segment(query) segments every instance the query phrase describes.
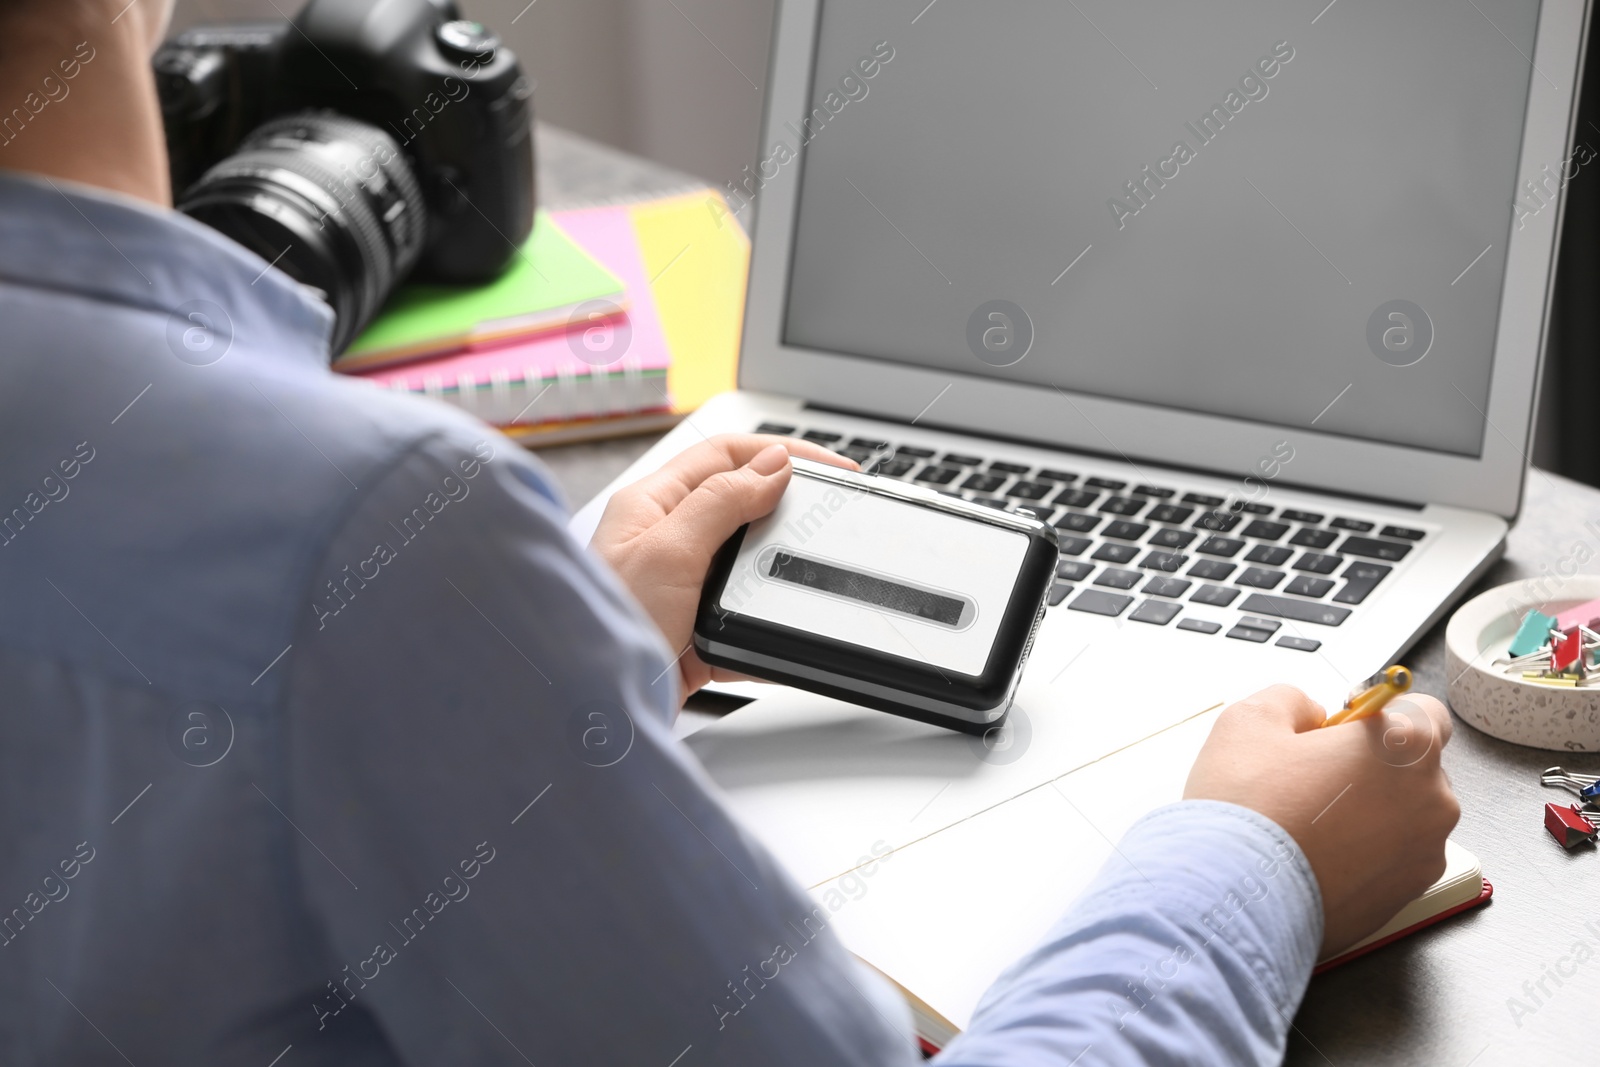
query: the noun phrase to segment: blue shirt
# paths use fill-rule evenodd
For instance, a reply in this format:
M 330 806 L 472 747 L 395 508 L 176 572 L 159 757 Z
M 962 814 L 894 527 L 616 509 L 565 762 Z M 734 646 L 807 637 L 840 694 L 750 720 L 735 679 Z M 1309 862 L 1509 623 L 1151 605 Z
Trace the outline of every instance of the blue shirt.
M 0 688 L 5 726 L 0 771 L 0 1063 L 31 1064 L 487 1065 L 492 1064 L 914 1064 L 907 1010 L 825 930 L 808 928 L 809 898 L 723 808 L 703 771 L 670 734 L 677 696 L 670 651 L 619 582 L 567 535 L 564 509 L 538 463 L 492 430 L 444 407 L 334 376 L 326 369 L 327 309 L 266 263 L 188 219 L 79 187 L 0 174 Z M 1222 804 L 1183 804 L 1144 820 L 1120 846 L 1133 868 L 1110 866 L 1046 941 L 999 982 L 941 1064 L 1276 1062 L 1322 935 L 1317 885 L 1295 843 L 1266 819 Z M 746 1003 L 752 969 L 778 957 L 779 974 Z

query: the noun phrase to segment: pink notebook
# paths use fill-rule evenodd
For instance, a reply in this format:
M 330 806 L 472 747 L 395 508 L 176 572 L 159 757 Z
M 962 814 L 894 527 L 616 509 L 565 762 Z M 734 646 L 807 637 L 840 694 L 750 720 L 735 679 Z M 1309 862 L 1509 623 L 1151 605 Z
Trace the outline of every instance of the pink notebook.
M 607 207 L 556 213 L 550 217 L 570 238 L 622 280 L 631 305 L 628 311 L 586 319 L 583 324 L 521 342 L 470 347 L 448 356 L 364 373 L 357 376 L 391 389 L 429 395 L 458 406 L 495 425 L 523 425 L 658 412 L 671 407 L 666 378 L 670 356 L 630 216 L 626 207 Z

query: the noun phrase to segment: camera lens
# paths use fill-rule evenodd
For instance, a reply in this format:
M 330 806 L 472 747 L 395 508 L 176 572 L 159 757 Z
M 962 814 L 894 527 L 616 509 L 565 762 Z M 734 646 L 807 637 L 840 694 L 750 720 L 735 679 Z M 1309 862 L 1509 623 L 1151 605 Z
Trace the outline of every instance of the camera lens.
M 319 291 L 337 314 L 331 353 L 341 353 L 376 314 L 384 301 L 415 265 L 426 240 L 426 209 L 416 177 L 394 139 L 377 127 L 331 112 L 304 112 L 270 121 L 248 135 L 236 153 L 214 166 L 183 194 L 178 205 L 183 212 L 229 236 L 302 283 Z

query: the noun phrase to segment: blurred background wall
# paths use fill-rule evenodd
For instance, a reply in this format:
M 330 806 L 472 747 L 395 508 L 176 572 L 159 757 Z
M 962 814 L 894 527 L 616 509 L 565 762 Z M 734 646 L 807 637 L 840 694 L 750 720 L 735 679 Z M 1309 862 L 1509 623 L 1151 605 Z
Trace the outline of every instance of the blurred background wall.
M 460 0 L 463 12 L 500 32 L 536 81 L 535 110 L 541 119 L 700 177 L 721 189 L 755 161 L 774 0 Z M 1584 169 L 1570 184 L 1533 460 L 1541 466 L 1600 486 L 1600 451 L 1593 434 L 1600 393 L 1600 182 L 1593 165 Z M 177 0 L 175 28 L 209 20 L 283 17 L 298 10 L 304 0 Z M 1597 18 L 1590 27 L 1589 62 L 1581 97 L 1578 140 L 1600 150 L 1600 22 Z
M 464 14 L 494 28 L 517 54 L 536 83 L 535 110 L 541 119 L 701 177 L 719 187 L 738 177 L 746 162 L 754 162 L 774 0 L 526 0 L 459 0 Z M 303 0 L 177 0 L 174 28 L 182 28 L 199 22 L 248 18 L 276 19 L 299 10 Z

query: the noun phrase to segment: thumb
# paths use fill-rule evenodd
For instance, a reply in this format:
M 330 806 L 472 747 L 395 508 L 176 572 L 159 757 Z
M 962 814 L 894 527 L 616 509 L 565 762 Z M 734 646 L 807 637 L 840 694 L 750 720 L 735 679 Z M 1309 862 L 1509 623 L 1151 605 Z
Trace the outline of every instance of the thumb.
M 745 466 L 711 476 L 689 493 L 658 526 L 659 532 L 673 541 L 698 566 L 706 566 L 717 549 L 743 525 L 768 514 L 775 508 L 788 484 L 792 471 L 787 450 L 783 445 L 773 445 L 754 456 Z

